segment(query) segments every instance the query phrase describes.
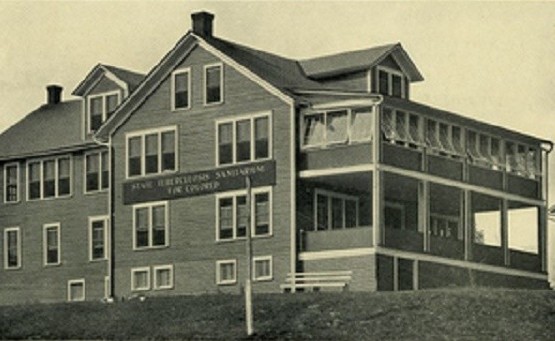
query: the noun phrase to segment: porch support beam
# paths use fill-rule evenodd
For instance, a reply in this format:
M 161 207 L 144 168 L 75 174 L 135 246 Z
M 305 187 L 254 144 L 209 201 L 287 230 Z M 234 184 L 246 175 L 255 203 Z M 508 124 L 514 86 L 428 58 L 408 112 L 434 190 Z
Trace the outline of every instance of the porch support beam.
M 472 260 L 472 244 L 474 236 L 472 229 L 473 229 L 472 218 L 471 192 L 467 190 L 463 190 L 464 200 L 463 199 L 464 213 L 463 227 L 464 231 L 464 259 L 468 261 Z
M 505 199 L 501 201 L 501 237 L 502 247 L 504 254 L 504 262 L 505 266 L 509 266 L 510 262 L 510 255 L 508 239 L 508 201 Z
M 383 234 L 382 210 L 383 204 L 383 188 L 382 175 L 377 166 L 381 159 L 381 129 L 380 106 L 374 105 L 372 109 L 373 136 L 372 141 L 372 162 L 373 160 L 372 186 L 371 190 L 372 196 L 372 204 L 373 246 L 383 245 L 384 241 Z

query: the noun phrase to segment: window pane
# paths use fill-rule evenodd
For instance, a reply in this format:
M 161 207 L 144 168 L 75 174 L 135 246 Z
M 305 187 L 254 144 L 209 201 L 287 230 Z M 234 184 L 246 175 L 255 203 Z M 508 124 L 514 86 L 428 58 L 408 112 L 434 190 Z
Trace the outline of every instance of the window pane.
M 56 264 L 59 262 L 58 255 L 58 228 L 47 228 L 46 233 L 46 258 L 47 256 L 46 263 L 49 264 Z
M 395 124 L 394 115 L 392 110 L 388 108 L 383 108 L 382 113 L 382 118 L 381 127 L 382 133 L 383 133 L 386 140 L 391 140 L 389 141 L 397 140 L 399 136 L 398 136 L 396 131 L 395 128 Z
M 145 146 L 146 151 L 145 156 L 145 173 L 147 174 L 158 173 L 158 134 L 151 134 L 145 136 L 145 141 L 146 145 Z
M 354 200 L 345 200 L 345 227 L 349 228 L 352 227 L 356 227 L 357 225 L 357 202 Z
M 438 150 L 442 150 L 440 142 L 438 138 L 437 122 L 428 119 L 427 124 L 427 131 L 426 135 L 427 139 L 427 146 L 434 149 Z
M 218 139 L 219 165 L 232 163 L 232 144 L 233 134 L 232 129 L 233 127 L 231 123 L 224 124 L 220 124 L 218 127 Z
M 233 238 L 233 198 L 224 198 L 219 200 L 219 239 L 228 239 Z
M 59 158 L 58 161 L 58 195 L 61 196 L 70 194 L 70 182 L 71 178 L 70 173 L 70 158 Z
M 17 231 L 13 230 L 14 231 L 8 231 L 6 236 L 7 240 L 7 251 L 6 249 L 7 255 L 7 263 L 8 267 L 18 267 L 19 265 L 18 254 L 19 254 L 18 245 L 18 235 Z
M 490 141 L 491 143 L 491 155 L 492 161 L 496 167 L 498 169 L 502 167 L 504 162 L 500 147 L 501 147 L 499 139 L 495 138 L 492 137 Z
M 395 120 L 396 124 L 395 129 L 398 136 L 399 140 L 403 141 L 407 141 L 408 139 L 408 132 L 405 112 L 397 110 Z
M 312 114 L 304 116 L 304 145 L 320 145 L 325 143 L 325 135 L 324 116 L 323 112 L 318 114 Z
M 454 151 L 459 155 L 463 156 L 465 155 L 464 146 L 463 148 L 462 130 L 461 128 L 456 126 L 452 126 L 452 140 Z
M 179 73 L 181 74 L 176 74 L 174 79 L 175 85 L 175 91 L 174 98 L 175 108 L 185 108 L 189 107 L 189 73 Z
M 170 287 L 172 286 L 171 279 L 171 269 L 157 269 L 156 272 L 156 283 L 159 289 L 161 286 L 162 288 L 166 287 Z
M 29 163 L 29 199 L 35 199 L 40 198 L 40 172 L 41 166 L 40 162 L 36 162 L 32 163 Z
M 332 198 L 332 229 L 339 229 L 343 228 L 343 200 L 338 198 Z
M 255 125 L 255 159 L 260 159 L 269 157 L 269 138 L 268 131 L 269 127 L 268 122 L 268 117 L 262 117 L 254 119 Z
M 13 202 L 18 200 L 18 166 L 16 165 L 6 167 L 6 177 L 5 200 L 8 202 Z
M 247 229 L 248 215 L 246 201 L 246 196 L 236 196 L 237 214 L 237 223 L 236 221 L 237 228 L 237 232 L 236 237 L 245 237 Z
M 70 286 L 70 295 L 69 300 L 72 301 L 79 301 L 84 300 L 85 296 L 84 288 L 84 284 L 82 283 L 71 283 Z
M 175 133 L 176 132 L 172 131 L 162 133 L 162 171 L 169 170 L 175 170 L 176 168 L 175 137 Z
M 206 104 L 213 103 L 217 103 L 221 101 L 221 66 L 213 66 L 206 69 Z
M 359 141 L 370 140 L 372 135 L 372 112 L 371 108 L 353 109 L 351 116 L 351 139 L 354 141 Z
M 108 152 L 101 152 L 101 188 L 103 189 L 108 188 L 109 184 L 109 167 Z
M 43 176 L 44 180 L 43 185 L 43 197 L 46 198 L 55 196 L 55 160 L 49 160 L 43 162 Z
M 90 130 L 93 131 L 97 130 L 101 125 L 103 120 L 102 121 L 103 110 L 102 105 L 103 107 L 103 97 L 95 97 L 90 100 L 90 106 L 89 110 L 90 114 Z
M 149 207 L 139 208 L 135 210 L 135 219 L 136 241 L 136 247 L 144 247 L 149 245 L 148 235 L 149 217 Z
M 397 75 L 392 75 L 392 96 L 398 97 L 402 97 L 402 77 Z
M 389 95 L 389 90 L 388 73 L 382 70 L 379 70 L 378 74 L 379 82 L 379 93 L 385 95 Z
M 237 159 L 238 162 L 250 160 L 251 158 L 251 132 L 250 128 L 251 128 L 250 120 L 244 120 L 242 121 L 237 121 L 236 129 L 237 129 L 236 135 L 237 143 L 236 145 Z
M 527 174 L 529 178 L 535 178 L 536 175 L 541 175 L 537 166 L 538 154 L 537 150 L 533 149 L 534 148 L 529 148 L 528 151 L 526 158 L 527 166 Z
M 255 195 L 255 235 L 262 235 L 269 234 L 269 193 L 259 193 Z
M 234 281 L 235 279 L 235 264 L 233 263 L 221 263 L 219 268 L 220 272 L 220 281 Z
M 328 228 L 328 197 L 323 195 L 318 194 L 320 195 L 317 195 L 317 222 L 316 229 L 319 230 L 327 230 Z
M 420 126 L 421 122 L 420 117 L 417 116 L 412 114 L 409 114 L 409 137 L 408 135 L 410 142 L 411 142 L 415 144 L 420 145 L 422 144 L 422 140 L 420 134 Z
M 136 272 L 133 272 L 134 279 L 133 277 L 134 289 L 145 289 L 149 287 L 148 283 L 149 285 L 148 279 L 149 273 L 146 271 L 134 271 Z
M 326 134 L 328 143 L 340 143 L 347 142 L 348 133 L 347 129 L 348 117 L 348 113 L 345 109 L 340 111 L 327 112 L 327 121 Z
M 104 259 L 104 221 L 93 221 L 92 224 L 92 259 Z
M 129 176 L 141 175 L 141 165 L 142 143 L 142 137 L 133 137 L 128 140 L 128 149 L 129 147 L 128 153 L 129 157 L 128 164 L 128 168 Z
M 255 279 L 263 278 L 267 278 L 271 276 L 270 264 L 270 260 L 266 259 L 264 260 L 256 260 L 254 264 L 255 265 L 254 267 Z
M 109 118 L 113 112 L 114 112 L 117 107 L 119 103 L 118 98 L 119 100 L 119 98 L 118 94 L 114 94 L 106 96 L 106 108 L 107 118 Z
M 86 191 L 94 191 L 99 189 L 99 154 L 90 154 L 86 156 Z
M 165 212 L 166 214 L 165 205 L 155 206 L 152 208 L 153 240 L 153 245 L 158 246 L 166 244 L 166 223 L 167 225 L 166 219 Z

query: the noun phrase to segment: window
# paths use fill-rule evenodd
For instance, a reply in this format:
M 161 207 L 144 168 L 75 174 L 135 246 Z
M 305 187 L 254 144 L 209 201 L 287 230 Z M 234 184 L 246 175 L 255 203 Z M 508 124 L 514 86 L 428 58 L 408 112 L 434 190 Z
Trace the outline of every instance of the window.
M 424 144 L 421 131 L 422 119 L 418 115 L 399 110 L 395 110 L 391 108 L 384 107 L 382 111 L 381 131 L 386 142 L 407 146 L 415 148 L 419 146 L 423 146 Z
M 455 240 L 462 240 L 462 232 L 459 227 L 459 218 L 455 216 L 450 216 L 432 213 L 430 215 L 430 233 L 432 236 Z
M 120 96 L 120 90 L 105 93 L 92 95 L 88 96 L 88 104 L 89 122 L 88 129 L 89 133 L 96 131 L 113 113 L 121 101 Z
M 370 141 L 372 134 L 372 108 L 366 108 L 346 109 L 312 113 L 303 113 L 303 147 L 327 146 L 337 144 L 345 144 L 359 142 Z
M 33 200 L 53 198 L 68 196 L 71 194 L 71 159 L 68 155 L 51 159 L 29 161 L 27 164 L 28 193 L 27 191 L 28 200 Z
M 406 96 L 406 89 L 405 78 L 402 72 L 387 68 L 383 67 L 378 67 L 377 70 L 378 75 L 377 80 L 377 89 L 379 94 L 403 98 L 407 97 Z
M 54 224 L 48 224 L 43 226 L 43 249 L 44 265 L 57 265 L 61 263 L 60 256 L 60 226 L 59 222 Z
M 479 133 L 472 131 L 468 131 L 467 140 L 467 152 L 470 157 L 470 161 L 474 164 L 495 169 L 500 169 L 504 167 L 504 160 L 499 139 L 488 135 Z
M 143 291 L 150 290 L 150 267 L 141 267 L 139 268 L 131 268 L 131 291 Z
M 217 104 L 223 102 L 223 64 L 219 63 L 220 64 L 206 65 L 204 68 L 204 78 L 205 82 L 204 95 L 204 101 L 205 105 L 213 104 Z
M 448 156 L 464 157 L 465 155 L 463 145 L 463 141 L 462 128 L 441 122 L 436 121 L 431 119 L 427 119 L 426 130 L 426 146 L 433 152 Z
M 154 279 L 154 283 L 153 288 L 156 290 L 168 289 L 172 289 L 174 284 L 173 265 L 165 265 L 161 266 L 153 266 Z
M 186 109 L 190 108 L 191 96 L 191 90 L 190 68 L 181 70 L 177 70 L 172 73 L 172 80 L 171 84 L 172 88 L 172 110 Z
M 315 231 L 321 230 L 338 229 L 358 227 L 358 198 L 328 191 L 316 189 L 314 202 L 316 206 L 314 210 L 315 213 L 314 226 Z
M 142 176 L 177 171 L 177 141 L 176 137 L 177 127 L 168 127 L 141 132 L 134 132 L 127 135 L 127 173 L 128 177 Z
M 540 157 L 539 149 L 514 142 L 508 141 L 506 143 L 506 163 L 507 171 L 513 174 L 533 179 L 541 176 Z
M 19 202 L 19 163 L 11 163 L 4 166 L 4 202 L 9 203 Z
M 406 226 L 405 206 L 401 203 L 397 202 L 386 201 L 384 204 L 384 225 L 386 229 L 392 229 L 405 230 Z
M 133 206 L 134 249 L 142 249 L 169 246 L 169 239 L 168 206 L 167 202 L 157 202 L 155 203 L 150 203 L 137 205 Z
M 271 137 L 270 116 L 267 112 L 263 114 L 217 122 L 217 165 L 226 165 L 267 159 L 271 157 Z
M 102 151 L 100 152 L 96 152 L 85 154 L 85 177 L 86 175 L 85 184 L 85 192 L 87 193 L 94 192 L 102 190 L 107 189 L 109 185 L 109 170 L 108 151 Z
M 230 284 L 234 284 L 237 282 L 236 273 L 236 266 L 237 262 L 234 258 L 233 260 L 220 260 L 216 262 L 216 283 L 220 285 Z
M 19 227 L 13 227 L 4 229 L 4 269 L 17 269 L 21 267 L 21 248 L 20 231 Z
M 257 257 L 253 257 L 253 281 L 265 281 L 272 280 L 273 276 L 272 267 L 272 256 L 261 256 Z
M 83 279 L 79 279 L 77 280 L 70 280 L 68 281 L 67 290 L 67 300 L 70 302 L 80 301 L 84 301 L 85 299 L 85 280 Z
M 216 210 L 217 224 L 216 240 L 231 240 L 245 238 L 249 219 L 247 207 L 247 199 L 245 191 L 238 191 L 232 194 L 226 193 L 217 195 L 217 206 Z M 268 236 L 272 234 L 272 215 L 271 188 L 266 187 L 252 189 L 251 211 L 250 218 L 253 223 L 251 233 L 252 237 Z
M 92 261 L 97 260 L 101 260 L 106 259 L 106 242 L 108 217 L 89 217 L 89 259 Z

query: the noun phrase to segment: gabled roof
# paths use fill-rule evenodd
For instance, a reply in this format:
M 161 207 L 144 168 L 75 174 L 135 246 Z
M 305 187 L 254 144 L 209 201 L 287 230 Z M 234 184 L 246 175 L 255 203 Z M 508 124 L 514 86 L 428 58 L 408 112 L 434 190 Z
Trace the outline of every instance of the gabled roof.
M 422 81 L 423 77 L 400 43 L 386 45 L 360 50 L 347 52 L 325 56 L 303 60 L 299 62 L 307 76 L 316 79 L 330 77 L 341 74 L 365 70 L 378 64 L 390 55 L 395 59 L 412 82 Z
M 82 147 L 93 143 L 92 140 L 83 141 L 81 134 L 82 129 L 81 124 L 81 110 L 82 112 L 81 100 L 72 100 L 50 105 L 46 104 L 42 106 L 30 113 L 20 121 L 9 128 L 0 135 L 0 159 L 5 159 L 37 155 L 44 153 L 56 151 L 62 151 L 80 146 Z
M 129 93 L 135 90 L 145 77 L 145 75 L 137 72 L 124 69 L 119 67 L 103 64 L 97 64 L 88 74 L 83 81 L 81 81 L 72 93 L 73 95 L 82 96 L 86 94 L 96 83 L 102 76 L 106 74 L 125 84 Z

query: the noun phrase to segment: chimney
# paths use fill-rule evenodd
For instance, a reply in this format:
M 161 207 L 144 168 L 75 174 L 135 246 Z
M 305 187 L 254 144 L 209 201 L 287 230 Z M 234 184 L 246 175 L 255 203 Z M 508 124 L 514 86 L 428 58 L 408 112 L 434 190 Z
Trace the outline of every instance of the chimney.
M 55 85 L 49 85 L 46 87 L 47 91 L 47 103 L 48 105 L 52 105 L 60 103 L 61 99 L 61 94 L 63 89 L 61 86 Z
M 213 24 L 214 15 L 208 12 L 203 11 L 201 12 L 196 12 L 191 15 L 192 21 L 192 31 L 197 35 L 203 37 L 212 37 L 213 29 Z

